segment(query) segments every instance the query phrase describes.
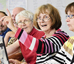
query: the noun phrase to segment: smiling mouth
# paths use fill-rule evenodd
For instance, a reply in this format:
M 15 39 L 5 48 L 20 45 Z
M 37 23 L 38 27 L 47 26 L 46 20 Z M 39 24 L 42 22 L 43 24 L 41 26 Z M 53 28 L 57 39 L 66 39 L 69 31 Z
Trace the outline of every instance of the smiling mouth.
M 27 29 L 27 27 L 23 28 L 21 29 Z
M 43 27 L 48 26 L 46 25 L 40 25 Z

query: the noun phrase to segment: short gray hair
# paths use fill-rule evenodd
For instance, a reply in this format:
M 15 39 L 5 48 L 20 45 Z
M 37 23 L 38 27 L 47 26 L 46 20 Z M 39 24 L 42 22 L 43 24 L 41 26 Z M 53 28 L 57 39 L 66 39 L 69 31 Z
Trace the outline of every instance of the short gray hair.
M 25 10 L 22 11 L 16 15 L 16 18 L 15 19 L 17 23 L 19 18 L 17 17 L 21 16 L 25 16 L 23 17 L 29 18 L 33 23 L 33 19 L 34 15 L 32 12 Z

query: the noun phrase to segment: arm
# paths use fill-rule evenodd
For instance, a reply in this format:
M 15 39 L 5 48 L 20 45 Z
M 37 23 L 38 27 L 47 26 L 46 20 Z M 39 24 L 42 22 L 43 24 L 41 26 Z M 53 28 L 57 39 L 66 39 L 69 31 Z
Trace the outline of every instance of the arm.
M 5 45 L 6 47 L 8 43 L 10 37 L 14 37 L 15 33 L 11 31 L 10 31 L 8 32 L 7 32 L 4 39 Z
M 31 50 L 32 50 L 38 53 L 53 53 L 58 51 L 64 43 L 69 37 L 66 33 L 62 31 L 60 32 L 58 32 L 51 37 L 47 38 L 49 39 L 44 39 L 40 40 L 35 38 L 34 37 L 29 35 L 24 31 L 19 28 L 16 33 L 15 35 L 16 39 L 17 37 L 21 43 Z
M 12 44 L 6 47 L 7 53 L 9 55 L 16 51 L 19 47 L 19 45 L 18 40 L 16 41 Z

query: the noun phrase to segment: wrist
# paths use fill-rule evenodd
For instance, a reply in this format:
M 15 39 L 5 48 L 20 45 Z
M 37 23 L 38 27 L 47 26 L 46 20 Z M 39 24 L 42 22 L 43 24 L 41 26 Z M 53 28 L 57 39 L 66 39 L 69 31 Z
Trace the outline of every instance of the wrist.
M 16 33 L 16 32 L 18 28 L 17 29 L 14 25 L 11 30 L 15 33 Z
M 21 62 L 21 64 L 28 64 L 25 62 Z

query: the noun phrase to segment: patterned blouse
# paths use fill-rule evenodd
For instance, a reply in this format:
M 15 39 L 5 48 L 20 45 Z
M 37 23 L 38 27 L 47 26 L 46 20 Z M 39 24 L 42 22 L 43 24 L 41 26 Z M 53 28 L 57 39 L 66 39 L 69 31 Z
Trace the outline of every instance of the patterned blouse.
M 68 34 L 63 31 L 59 30 L 52 35 L 51 37 L 47 38 L 45 37 L 47 36 L 43 36 L 41 39 L 37 39 L 30 35 L 29 35 L 23 30 L 19 28 L 18 27 L 17 33 L 16 31 L 15 37 L 18 38 L 21 43 L 31 50 L 36 52 L 40 54 L 41 54 L 41 56 L 37 56 L 37 59 L 36 64 L 39 63 L 37 64 L 41 63 L 40 64 L 47 61 L 52 59 L 54 56 L 59 50 L 66 40 L 67 41 L 69 38 L 69 36 L 67 35 Z M 46 39 L 45 40 L 45 38 L 46 38 Z

